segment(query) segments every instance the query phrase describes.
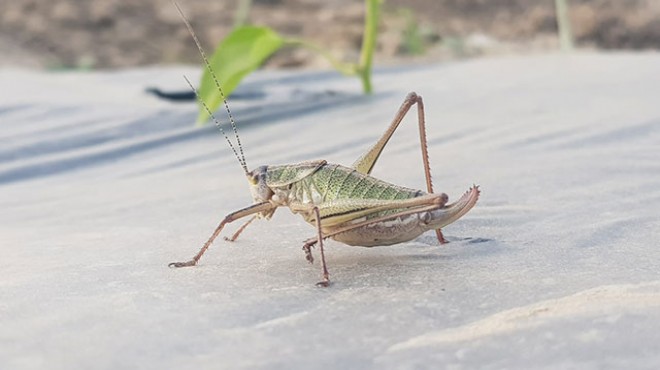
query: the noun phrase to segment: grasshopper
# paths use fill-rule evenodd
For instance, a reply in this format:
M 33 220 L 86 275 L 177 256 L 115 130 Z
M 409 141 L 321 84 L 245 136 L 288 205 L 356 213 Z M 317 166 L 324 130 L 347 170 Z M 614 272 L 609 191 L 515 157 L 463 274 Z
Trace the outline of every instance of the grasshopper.
M 307 261 L 313 263 L 312 246 L 318 245 L 321 263 L 322 279 L 317 285 L 328 286 L 330 281 L 325 258 L 323 241 L 328 238 L 350 245 L 369 247 L 396 244 L 412 240 L 427 231 L 435 230 L 439 243 L 446 243 L 441 228 L 459 219 L 475 206 L 480 194 L 479 186 L 473 186 L 456 202 L 448 204 L 448 196 L 444 193 L 434 193 L 428 156 L 423 98 L 412 91 L 408 94 L 386 131 L 372 147 L 349 167 L 320 160 L 284 165 L 263 165 L 249 172 L 236 126 L 217 78 L 192 27 L 177 4 L 173 2 L 196 43 L 203 60 L 223 99 L 240 152 L 240 156 L 217 120 L 188 79 L 186 80 L 205 109 L 225 138 L 242 168 L 247 179 L 253 200 L 252 205 L 226 215 L 196 255 L 190 261 L 169 263 L 170 267 L 182 267 L 195 266 L 226 225 L 243 218 L 251 216 L 227 241 L 235 241 L 247 226 L 257 218 L 270 219 L 278 207 L 287 207 L 295 214 L 300 214 L 305 221 L 316 228 L 316 235 L 304 242 L 303 247 Z M 385 146 L 412 106 L 416 105 L 423 165 L 426 179 L 427 192 L 395 185 L 371 176 L 371 172 Z

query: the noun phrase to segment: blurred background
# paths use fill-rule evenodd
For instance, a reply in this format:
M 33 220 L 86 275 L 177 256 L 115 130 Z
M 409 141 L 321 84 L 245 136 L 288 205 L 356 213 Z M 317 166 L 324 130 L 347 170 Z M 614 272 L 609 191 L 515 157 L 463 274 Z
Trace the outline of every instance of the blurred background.
M 199 63 L 198 53 L 177 13 L 169 0 L 116 1 L 108 0 L 0 0 L 0 66 L 16 66 L 45 69 L 106 69 L 158 64 Z M 519 53 L 537 53 L 558 48 L 555 0 L 386 0 L 383 8 L 375 62 L 380 65 L 430 61 L 486 55 Z M 188 16 L 206 48 L 210 50 L 239 22 L 268 26 L 286 36 L 302 37 L 324 47 L 341 60 L 354 60 L 358 57 L 363 30 L 364 0 L 228 0 L 220 1 L 198 0 L 180 0 L 180 4 Z M 578 48 L 655 50 L 660 49 L 660 0 L 569 0 L 569 13 L 575 44 Z M 266 68 L 330 68 L 327 62 L 319 56 L 303 48 L 285 48 L 266 61 Z

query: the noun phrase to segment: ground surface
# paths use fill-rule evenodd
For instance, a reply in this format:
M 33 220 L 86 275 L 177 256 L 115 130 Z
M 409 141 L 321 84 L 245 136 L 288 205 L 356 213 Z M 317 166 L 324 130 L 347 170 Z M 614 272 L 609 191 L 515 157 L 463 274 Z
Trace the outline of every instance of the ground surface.
M 126 67 L 149 64 L 199 63 L 197 52 L 170 0 L 113 1 L 103 0 L 0 0 L 0 65 L 27 66 L 54 68 L 99 68 Z M 376 59 L 376 64 L 409 63 L 417 59 L 432 60 L 496 53 L 528 53 L 532 51 L 557 49 L 554 0 L 385 0 Z M 336 57 L 356 61 L 363 31 L 364 0 L 253 0 L 248 20 L 254 24 L 270 26 L 284 35 L 311 40 L 332 52 Z M 660 3 L 656 0 L 569 0 L 572 26 L 578 46 L 608 49 L 660 49 Z M 180 0 L 180 4 L 185 10 L 207 49 L 211 49 L 232 29 L 239 0 Z M 328 63 L 321 57 L 301 49 L 285 49 L 268 61 L 268 67 L 305 67 L 328 68 Z M 422 56 L 411 56 L 411 38 L 405 34 L 417 34 L 427 49 Z M 408 32 L 415 26 L 418 32 Z
M 349 165 L 384 129 L 406 93 L 414 88 L 426 101 L 431 161 L 437 187 L 455 199 L 473 183 L 482 185 L 482 199 L 468 215 L 444 230 L 451 243 L 440 247 L 431 233 L 404 245 L 367 249 L 328 242 L 327 255 L 333 287 L 318 289 L 319 266 L 306 264 L 300 245 L 314 230 L 283 209 L 271 221 L 254 223 L 237 243 L 216 242 L 197 268 L 171 270 L 166 264 L 192 257 L 223 215 L 251 202 L 240 168 L 213 127 L 193 128 L 194 104 L 170 105 L 142 92 L 149 85 L 183 89 L 182 73 L 196 74 L 189 68 L 135 70 L 115 73 L 49 74 L 11 70 L 0 71 L 0 96 L 0 333 L 0 369 L 241 368 L 419 368 L 441 365 L 454 368 L 658 368 L 660 361 L 660 219 L 660 79 L 660 54 L 585 55 L 480 60 L 377 72 L 374 97 L 359 96 L 357 82 L 328 73 L 289 74 L 272 72 L 253 75 L 231 103 L 240 127 L 249 167 L 321 158 Z M 387 148 L 373 175 L 402 185 L 424 187 L 414 120 L 410 116 Z

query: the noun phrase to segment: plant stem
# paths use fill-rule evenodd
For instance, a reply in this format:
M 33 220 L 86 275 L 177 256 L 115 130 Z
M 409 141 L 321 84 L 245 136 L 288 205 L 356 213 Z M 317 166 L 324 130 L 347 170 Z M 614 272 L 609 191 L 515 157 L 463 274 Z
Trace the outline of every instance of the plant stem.
M 568 13 L 568 7 L 567 0 L 555 0 L 557 22 L 558 26 L 560 46 L 563 51 L 569 51 L 573 49 L 573 40 Z
M 238 0 L 238 6 L 235 12 L 234 17 L 234 28 L 237 28 L 246 24 L 251 6 L 253 0 Z
M 325 58 L 331 65 L 341 73 L 345 75 L 350 76 L 357 74 L 357 69 L 355 65 L 347 63 L 342 62 L 334 57 L 331 53 L 319 46 L 308 41 L 302 39 L 294 38 L 285 38 L 284 41 L 284 45 L 289 46 L 298 46 L 306 48 L 311 50 Z
M 383 0 L 365 0 L 366 11 L 365 18 L 365 26 L 363 36 L 361 52 L 359 63 L 357 70 L 363 85 L 363 90 L 366 95 L 372 93 L 371 73 L 373 57 L 376 45 L 378 29 L 380 5 L 381 5 Z
M 317 45 L 302 39 L 294 38 L 290 38 L 284 39 L 284 45 L 305 47 L 324 57 L 331 65 L 341 73 L 345 75 L 352 76 L 357 75 L 361 80 L 363 87 L 363 91 L 366 95 L 372 93 L 373 89 L 371 81 L 371 76 L 374 52 L 376 47 L 379 19 L 380 7 L 384 0 L 365 0 L 366 11 L 365 16 L 364 29 L 360 57 L 358 64 L 349 63 L 345 63 L 337 59 L 328 51 Z

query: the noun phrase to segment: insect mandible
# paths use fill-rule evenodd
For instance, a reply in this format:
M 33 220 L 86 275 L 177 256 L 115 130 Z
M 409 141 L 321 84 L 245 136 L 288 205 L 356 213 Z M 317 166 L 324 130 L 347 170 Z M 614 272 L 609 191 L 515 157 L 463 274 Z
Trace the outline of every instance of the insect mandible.
M 190 261 L 169 263 L 169 267 L 182 267 L 195 266 L 226 225 L 249 216 L 248 220 L 226 241 L 235 241 L 244 229 L 257 218 L 270 219 L 278 207 L 287 207 L 316 228 L 316 235 L 304 242 L 303 248 L 308 262 L 313 263 L 311 248 L 318 244 L 323 279 L 316 285 L 328 287 L 330 280 L 325 258 L 323 241 L 329 238 L 354 246 L 367 247 L 396 244 L 412 240 L 427 231 L 434 230 L 440 243 L 445 243 L 441 228 L 461 218 L 476 204 L 480 194 L 479 186 L 473 186 L 455 202 L 448 205 L 448 196 L 443 193 L 433 193 L 426 137 L 423 98 L 412 91 L 408 94 L 386 131 L 370 149 L 349 167 L 320 160 L 287 165 L 263 165 L 249 172 L 237 129 L 220 85 L 195 33 L 179 6 L 174 2 L 176 7 L 198 48 L 206 67 L 212 76 L 225 104 L 241 155 L 236 150 L 218 122 L 187 78 L 186 80 L 202 105 L 224 136 L 242 168 L 248 181 L 254 203 L 247 207 L 228 214 L 220 223 L 196 255 Z M 427 187 L 427 192 L 395 185 L 369 175 L 382 151 L 406 114 L 414 105 L 417 110 L 422 157 Z

